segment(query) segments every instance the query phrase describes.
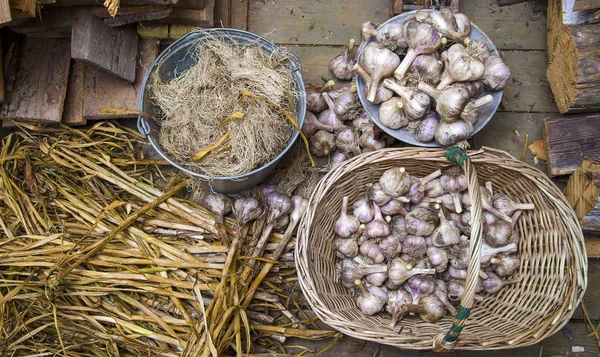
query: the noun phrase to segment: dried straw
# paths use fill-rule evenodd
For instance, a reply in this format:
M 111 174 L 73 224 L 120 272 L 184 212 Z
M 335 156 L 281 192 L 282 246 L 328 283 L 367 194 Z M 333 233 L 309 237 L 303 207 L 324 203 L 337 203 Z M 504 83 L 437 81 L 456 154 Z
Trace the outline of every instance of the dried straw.
M 198 63 L 182 73 L 177 73 L 174 79 L 164 83 L 155 75 L 150 87 L 153 100 L 160 110 L 162 125 L 160 133 L 160 144 L 174 160 L 190 170 L 213 177 L 220 176 L 232 176 L 250 172 L 275 158 L 286 146 L 292 133 L 292 126 L 281 112 L 274 106 L 264 101 L 248 98 L 241 103 L 238 99 L 239 93 L 244 90 L 268 99 L 293 115 L 298 97 L 293 75 L 280 55 L 267 53 L 255 43 L 242 44 L 233 40 L 229 41 L 212 38 L 192 46 L 192 57 Z M 230 134 L 223 144 L 199 161 L 191 161 L 193 155 L 218 142 L 230 130 Z M 225 119 L 233 113 L 237 114 L 223 125 Z
M 248 297 L 243 289 L 216 289 L 222 282 L 227 255 L 234 256 L 232 267 L 242 268 L 245 260 L 240 254 L 252 250 L 244 239 L 237 251 L 220 243 L 213 213 L 195 204 L 174 196 L 185 185 L 175 177 L 161 190 L 154 184 L 155 178 L 165 176 L 157 169 L 163 162 L 144 159 L 138 144 L 142 139 L 137 133 L 114 124 L 99 122 L 87 131 L 65 128 L 41 128 L 19 123 L 26 131 L 16 132 L 4 138 L 0 151 L 0 318 L 2 324 L 0 352 L 4 355 L 48 355 L 89 356 L 124 355 L 180 356 L 191 340 L 206 339 L 204 309 L 215 305 L 216 300 L 224 302 L 235 325 L 230 335 L 211 339 L 219 356 L 231 352 L 229 341 L 233 340 L 237 350 L 280 352 L 274 339 L 290 337 L 317 339 L 339 336 L 333 332 L 320 330 L 306 321 L 300 321 L 308 329 L 286 328 L 295 321 L 285 315 L 295 316 L 305 305 L 301 299 L 291 307 L 287 305 L 288 295 L 296 279 L 294 266 L 279 264 L 277 273 L 259 277 L 258 271 L 266 265 L 261 263 L 245 283 L 259 287 L 251 301 L 234 309 L 228 307 L 235 298 L 245 302 Z M 258 226 L 238 232 L 236 221 L 227 218 L 223 229 L 230 238 L 237 234 L 257 236 L 262 233 Z M 281 234 L 271 234 L 265 253 L 274 259 L 277 251 L 289 251 L 293 244 L 280 248 Z

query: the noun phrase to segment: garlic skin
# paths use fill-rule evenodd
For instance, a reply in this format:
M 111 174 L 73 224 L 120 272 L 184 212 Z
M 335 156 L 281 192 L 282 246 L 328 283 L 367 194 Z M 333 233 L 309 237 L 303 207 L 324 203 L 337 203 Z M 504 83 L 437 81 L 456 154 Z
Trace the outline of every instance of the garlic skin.
M 435 140 L 441 145 L 445 147 L 453 145 L 468 138 L 474 130 L 473 125 L 469 122 L 462 120 L 458 120 L 450 123 L 445 121 L 441 121 L 437 127 L 435 133 Z
M 344 196 L 342 202 L 341 212 L 339 218 L 336 220 L 334 230 L 337 235 L 343 238 L 347 238 L 349 237 L 358 231 L 360 225 L 360 221 L 355 217 L 347 213 L 348 209 L 348 196 Z
M 402 246 L 400 237 L 394 234 L 391 234 L 379 243 L 379 250 L 387 260 L 391 260 L 395 258 L 402 250 Z
M 372 204 L 370 200 L 366 194 L 365 197 L 360 198 L 353 203 L 353 215 L 362 223 L 368 223 L 373 220 L 374 216 L 374 209 Z
M 388 299 L 388 296 L 386 292 L 380 288 L 375 286 L 367 288 L 358 278 L 354 283 L 359 288 L 359 293 L 356 299 L 357 304 L 360 309 L 365 315 L 370 316 L 374 315 L 381 311 L 385 305 Z
M 429 236 L 434 230 L 436 226 L 438 219 L 437 214 L 430 209 L 425 207 L 416 207 L 408 213 L 405 217 L 406 230 L 410 235 L 421 236 Z
M 355 119 L 360 116 L 360 114 L 362 111 L 362 107 L 360 104 L 356 90 L 356 86 L 354 83 L 349 87 L 337 97 L 334 101 L 334 111 L 336 115 L 342 120 L 351 120 Z
M 331 127 L 335 131 L 343 129 L 345 127 L 343 123 L 337 116 L 335 113 L 335 105 L 328 93 L 322 93 L 322 96 L 326 103 L 328 108 L 319 114 L 318 121 L 327 126 Z
M 403 109 L 404 106 L 401 98 L 397 97 L 392 97 L 387 101 L 380 104 L 379 111 L 379 118 L 381 123 L 387 127 L 394 129 L 398 129 L 406 126 L 409 122 L 409 120 L 405 113 Z
M 346 238 L 337 237 L 334 242 L 334 246 L 338 252 L 338 256 L 342 258 L 352 258 L 357 256 L 359 251 L 359 247 L 357 243 L 357 236 Z
M 504 277 L 509 276 L 515 273 L 519 269 L 520 265 L 520 260 L 514 253 L 509 255 L 501 255 L 496 258 L 492 258 L 490 261 L 494 270 L 498 276 Z
M 455 82 L 470 81 L 474 81 L 480 79 L 484 73 L 484 65 L 482 61 L 475 56 L 470 55 L 466 48 L 460 44 L 454 44 L 442 55 L 445 65 L 440 81 L 436 89 L 441 90 Z
M 450 123 L 459 120 L 464 108 L 470 100 L 469 91 L 462 86 L 451 86 L 442 90 L 438 90 L 422 82 L 417 85 L 418 89 L 435 99 L 436 103 L 436 110 L 443 121 Z
M 302 126 L 302 131 L 304 135 L 308 138 L 312 137 L 314 134 L 320 130 L 324 130 L 330 132 L 334 132 L 333 127 L 324 124 L 318 121 L 318 120 L 312 112 L 308 111 L 306 113 L 305 119 Z
M 402 99 L 404 113 L 405 113 L 408 119 L 413 120 L 420 120 L 428 113 L 431 103 L 430 97 L 426 94 L 412 88 L 398 85 L 396 82 L 388 78 L 383 80 L 383 85 L 398 94 Z
M 511 224 L 510 224 L 505 221 L 498 221 L 483 227 L 483 239 L 492 247 L 498 247 L 505 246 L 511 242 L 513 232 Z
M 359 137 L 356 131 L 348 127 L 347 127 L 337 133 L 335 141 L 335 146 L 341 151 L 348 154 L 359 155 L 361 154 L 359 143 Z
M 441 44 L 440 38 L 436 30 L 431 25 L 418 22 L 414 20 L 409 20 L 404 25 L 404 32 L 407 40 L 408 48 L 406 56 L 393 72 L 395 78 L 401 83 L 408 69 L 416 57 L 421 54 L 429 54 L 437 51 Z
M 232 211 L 238 221 L 239 227 L 243 227 L 247 223 L 256 219 L 262 214 L 263 210 L 258 200 L 249 196 L 248 198 L 239 198 L 234 201 L 232 207 Z
M 429 260 L 436 270 L 439 273 L 443 272 L 447 267 L 449 261 L 447 251 L 441 248 L 431 246 L 427 248 L 427 252 L 426 253 Z
M 326 109 L 327 109 L 327 104 L 321 94 L 324 92 L 328 91 L 335 85 L 335 81 L 331 80 L 319 87 L 312 85 L 306 85 L 305 88 L 307 93 L 306 98 L 307 106 L 307 110 L 313 113 L 319 113 Z
M 364 231 L 365 235 L 369 238 L 373 238 L 386 237 L 391 234 L 391 229 L 388 224 L 383 218 L 379 206 L 374 205 L 374 213 L 375 211 L 374 219 L 366 225 Z
M 398 290 L 388 291 L 388 301 L 385 308 L 388 313 L 392 316 L 390 327 L 395 327 L 397 323 L 401 318 L 405 316 L 406 312 L 402 311 L 401 308 L 402 305 L 411 304 L 412 302 L 412 296 L 406 291 L 402 289 L 396 289 Z
M 387 272 L 387 265 L 368 265 L 363 262 L 359 262 L 353 259 L 344 259 L 340 265 L 341 272 L 340 276 L 342 284 L 347 288 L 353 288 L 355 279 L 361 279 L 368 274 L 381 273 Z
M 491 55 L 485 59 L 484 66 L 484 72 L 482 76 L 482 81 L 486 88 L 490 90 L 497 91 L 504 89 L 511 74 L 510 70 L 506 64 L 500 56 L 495 55 Z
M 431 141 L 435 139 L 435 132 L 437 127 L 439 123 L 438 114 L 432 111 L 430 111 L 420 122 L 416 129 L 414 129 L 414 136 L 418 141 L 426 143 Z
M 367 101 L 372 102 L 375 100 L 377 89 L 381 80 L 386 77 L 391 75 L 400 63 L 400 58 L 393 52 L 386 48 L 380 48 L 376 43 L 372 43 L 366 46 L 359 61 L 360 63 L 371 77 L 367 97 Z
M 475 126 L 479 119 L 478 114 L 478 110 L 485 106 L 493 101 L 493 97 L 489 94 L 478 99 L 469 101 L 461 113 L 461 119 L 470 123 Z
M 334 135 L 328 132 L 323 130 L 318 130 L 309 140 L 310 152 L 316 156 L 327 156 L 336 148 L 335 143 L 335 139 Z
M 381 186 L 378 182 L 374 184 L 368 184 L 367 187 L 367 194 L 372 201 L 378 206 L 382 206 L 386 204 L 393 199 L 383 191 Z
M 347 44 L 343 53 L 335 57 L 329 64 L 329 68 L 335 78 L 343 80 L 351 80 L 353 75 L 353 68 L 354 64 L 353 55 L 355 40 L 351 39 Z
M 372 240 L 368 240 L 360 246 L 360 254 L 370 259 L 376 264 L 382 263 L 385 259 L 385 257 L 379 249 L 379 245 Z
M 393 234 L 403 238 L 408 234 L 406 230 L 406 226 L 404 218 L 402 215 L 395 215 L 397 216 L 393 216 L 391 221 L 390 222 L 390 226 L 392 230 Z
M 379 104 L 384 102 L 388 100 L 393 97 L 393 92 L 381 85 L 378 85 L 376 94 L 375 99 L 371 102 L 374 104 Z M 365 71 L 363 67 L 358 64 L 354 65 L 354 69 L 360 77 L 364 80 L 366 85 L 364 91 L 365 98 L 367 96 L 371 81 L 371 76 Z
M 417 82 L 423 81 L 431 85 L 435 85 L 439 83 L 441 74 L 443 70 L 443 62 L 439 58 L 437 52 L 429 54 L 422 54 L 415 57 L 407 73 L 408 82 Z
M 385 139 L 381 138 L 377 138 L 375 134 L 374 128 L 369 129 L 364 129 L 359 139 L 360 146 L 364 148 L 363 152 L 380 150 L 386 147 L 386 143 Z
M 407 193 L 410 187 L 411 183 L 410 176 L 406 171 L 404 167 L 397 167 L 386 170 L 379 179 L 379 183 L 383 192 L 391 197 L 399 197 Z
M 434 295 L 429 295 L 422 298 L 418 305 L 410 304 L 403 305 L 401 308 L 404 312 L 411 312 L 418 313 L 420 317 L 423 321 L 432 323 L 437 321 L 444 317 L 445 313 L 445 306 L 443 302 Z
M 418 274 L 435 274 L 435 269 L 431 269 L 415 268 L 402 259 L 398 257 L 392 260 L 389 264 L 388 273 L 388 278 L 393 284 L 398 285 L 402 284 L 411 277 Z

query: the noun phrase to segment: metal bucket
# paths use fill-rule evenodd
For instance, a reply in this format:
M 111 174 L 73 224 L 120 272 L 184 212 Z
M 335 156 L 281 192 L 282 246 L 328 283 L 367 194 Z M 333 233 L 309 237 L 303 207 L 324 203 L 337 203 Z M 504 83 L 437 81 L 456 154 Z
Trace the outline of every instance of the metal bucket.
M 161 81 L 167 81 L 196 64 L 190 49 L 199 42 L 210 37 L 228 41 L 247 42 L 255 42 L 268 53 L 276 53 L 288 57 L 287 62 L 289 67 L 293 74 L 299 96 L 296 106 L 296 120 L 301 127 L 305 118 L 306 108 L 306 93 L 301 73 L 301 66 L 297 57 L 283 50 L 268 40 L 250 32 L 234 29 L 220 28 L 213 29 L 193 31 L 176 41 L 163 51 L 153 63 L 145 76 L 139 101 L 139 109 L 155 117 L 159 114 L 156 106 L 152 104 L 151 98 L 147 85 L 149 79 L 156 71 Z M 299 134 L 294 128 L 288 144 L 279 155 L 264 165 L 250 172 L 235 176 L 223 177 L 211 177 L 197 173 L 185 168 L 174 161 L 163 151 L 159 144 L 160 123 L 147 120 L 140 116 L 137 123 L 139 132 L 143 134 L 158 154 L 176 168 L 201 181 L 204 186 L 216 192 L 227 193 L 236 193 L 258 185 L 272 173 L 278 163 L 284 155 L 292 146 Z

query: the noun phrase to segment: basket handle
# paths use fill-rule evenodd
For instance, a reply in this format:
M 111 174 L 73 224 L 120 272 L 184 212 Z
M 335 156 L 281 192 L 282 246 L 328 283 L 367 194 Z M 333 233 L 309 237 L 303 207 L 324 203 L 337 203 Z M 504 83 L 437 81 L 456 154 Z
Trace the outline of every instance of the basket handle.
M 450 161 L 456 163 L 463 168 L 467 181 L 467 187 L 471 205 L 471 216 L 470 255 L 465 286 L 465 290 L 453 324 L 448 332 L 437 335 L 433 340 L 433 350 L 437 352 L 447 352 L 453 350 L 455 344 L 466 323 L 473 305 L 475 290 L 479 274 L 482 245 L 482 202 L 479 183 L 474 167 L 468 155 L 460 148 L 456 146 L 449 149 L 446 154 L 446 158 Z

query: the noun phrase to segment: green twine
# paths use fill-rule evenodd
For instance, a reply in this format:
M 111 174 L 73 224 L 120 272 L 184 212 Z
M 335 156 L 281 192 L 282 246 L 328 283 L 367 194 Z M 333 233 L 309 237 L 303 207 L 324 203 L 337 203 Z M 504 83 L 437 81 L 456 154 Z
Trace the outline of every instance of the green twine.
M 447 150 L 446 157 L 449 161 L 454 162 L 458 164 L 462 167 L 465 160 L 469 160 L 470 159 L 468 155 L 460 148 L 458 146 L 454 146 Z
M 457 340 L 464 327 L 453 324 L 447 334 L 445 335 L 444 340 L 449 342 L 453 342 Z M 470 314 L 471 308 L 466 308 L 459 304 L 459 306 L 457 314 L 455 318 L 458 320 L 466 320 Z

